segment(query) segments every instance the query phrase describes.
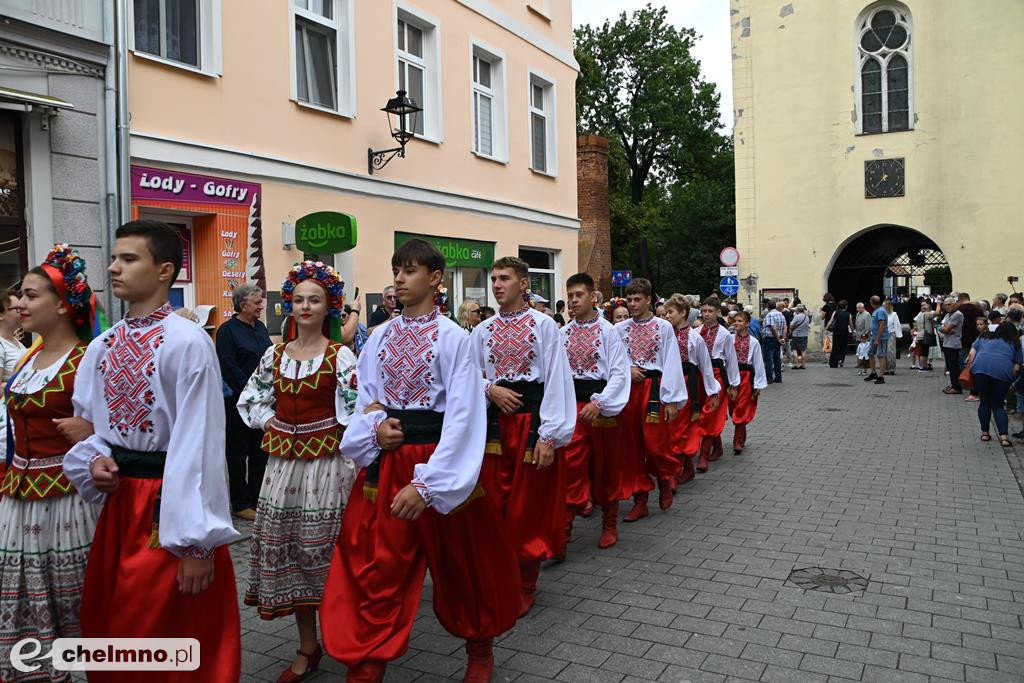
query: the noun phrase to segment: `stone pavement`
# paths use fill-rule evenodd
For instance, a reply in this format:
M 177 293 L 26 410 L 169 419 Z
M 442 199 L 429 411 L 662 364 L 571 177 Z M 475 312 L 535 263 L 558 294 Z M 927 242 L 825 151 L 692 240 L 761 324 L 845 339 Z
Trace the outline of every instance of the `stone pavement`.
M 621 527 L 618 546 L 598 552 L 599 515 L 578 522 L 567 562 L 543 570 L 536 609 L 496 644 L 497 680 L 524 683 L 545 680 L 588 683 L 656 681 L 875 681 L 888 682 L 964 681 L 991 683 L 1024 681 L 1024 542 L 1024 500 L 1008 464 L 1024 451 L 1024 444 L 1004 452 L 996 442 L 980 443 L 974 404 L 941 394 L 943 372 L 912 374 L 901 359 L 898 374 L 882 386 L 862 383 L 853 368 L 831 370 L 819 364 L 805 371 L 786 370 L 783 383 L 767 389 L 744 455 L 727 454 L 694 482 L 680 488 L 673 509 Z M 408 654 L 389 668 L 389 681 L 460 679 L 464 658 L 462 643 L 447 635 L 432 615 L 427 588 Z M 293 620 L 261 621 L 252 608 L 243 607 L 243 680 L 274 680 L 294 654 L 296 639 Z M 808 567 L 853 571 L 871 579 L 864 593 L 837 595 L 802 590 L 787 583 L 791 569 Z M 328 660 L 315 680 L 339 680 L 344 668 Z M 233 546 L 242 590 L 247 543 Z

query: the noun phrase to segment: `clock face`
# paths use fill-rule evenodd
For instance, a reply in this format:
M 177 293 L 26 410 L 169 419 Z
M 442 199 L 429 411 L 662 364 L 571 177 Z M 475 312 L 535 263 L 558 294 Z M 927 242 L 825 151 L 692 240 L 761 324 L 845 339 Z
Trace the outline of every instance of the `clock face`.
M 884 159 L 870 160 L 865 162 L 865 198 L 903 197 L 905 188 L 905 158 Z

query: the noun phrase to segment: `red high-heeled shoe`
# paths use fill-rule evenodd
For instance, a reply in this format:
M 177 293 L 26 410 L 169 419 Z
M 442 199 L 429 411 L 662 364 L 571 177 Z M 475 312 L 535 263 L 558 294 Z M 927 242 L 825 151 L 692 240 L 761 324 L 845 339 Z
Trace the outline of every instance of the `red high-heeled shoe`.
M 306 671 L 300 674 L 295 673 L 290 666 L 278 677 L 277 683 L 296 683 L 305 679 L 309 676 L 317 671 L 323 652 L 321 647 L 318 643 L 315 649 L 312 653 L 307 653 L 300 650 L 296 651 L 298 655 L 306 658 L 308 665 Z

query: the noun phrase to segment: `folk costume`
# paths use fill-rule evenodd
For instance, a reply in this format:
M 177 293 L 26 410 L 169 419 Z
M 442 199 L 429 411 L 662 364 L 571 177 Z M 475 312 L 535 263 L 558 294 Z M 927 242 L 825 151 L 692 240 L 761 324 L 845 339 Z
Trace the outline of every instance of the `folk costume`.
M 725 327 L 715 321 L 713 325 L 703 324 L 697 331 L 705 343 L 710 356 L 716 381 L 724 388 L 736 388 L 740 381 L 733 336 Z M 703 433 L 697 469 L 702 472 L 707 470 L 709 462 L 719 459 L 723 452 L 721 434 L 728 416 L 729 404 L 728 400 L 721 400 L 716 410 L 711 408 L 710 402 L 705 403 L 702 408 L 701 427 Z
M 172 671 L 146 673 L 146 680 L 238 680 L 240 673 L 240 622 L 233 567 L 227 545 L 239 538 L 231 523 L 224 446 L 225 421 L 222 380 L 212 340 L 200 326 L 174 313 L 167 303 L 145 316 L 124 319 L 89 344 L 76 379 L 73 400 L 76 414 L 92 423 L 96 433 L 70 449 L 63 463 L 66 476 L 86 500 L 103 504 L 88 563 L 82 600 L 82 636 L 89 638 L 196 638 L 201 642 L 202 656 L 200 669 L 188 675 Z M 214 577 L 208 588 L 197 595 L 184 595 L 178 588 L 177 576 L 182 555 L 214 559 Z M 111 456 L 118 464 L 118 488 L 110 494 L 100 493 L 92 483 L 90 464 L 100 456 Z M 90 680 L 137 680 L 138 672 L 92 672 Z
M 679 483 L 686 483 L 695 477 L 693 458 L 697 455 L 703 434 L 701 427 L 701 417 L 703 408 L 716 397 L 722 400 L 721 387 L 715 376 L 710 355 L 703 339 L 697 330 L 688 325 L 675 329 L 675 334 L 683 369 L 683 373 L 687 388 L 687 401 L 673 427 L 673 452 L 682 460 L 682 471 L 679 479 Z
M 333 556 L 319 618 L 326 651 L 349 667 L 348 680 L 381 680 L 387 663 L 407 652 L 410 631 L 418 611 L 425 572 L 429 567 L 433 586 L 433 608 L 440 622 L 451 634 L 467 640 L 469 659 L 467 678 L 489 679 L 493 639 L 513 626 L 519 609 L 517 561 L 496 506 L 478 484 L 486 437 L 486 406 L 483 383 L 466 332 L 436 308 L 430 314 L 417 317 L 401 316 L 388 321 L 370 337 L 356 364 L 359 383 L 355 411 L 343 437 L 342 450 L 360 468 Z M 428 505 L 415 522 L 393 517 L 390 507 L 397 494 L 410 483 Z M 397 449 L 382 452 L 377 440 L 377 428 L 388 418 L 398 419 L 405 439 Z M 384 406 L 366 413 L 367 406 Z
M 741 453 L 746 444 L 747 425 L 755 419 L 759 397 L 753 393 L 767 387 L 767 379 L 760 345 L 756 338 L 749 334 L 735 334 L 734 339 L 734 346 L 737 359 L 740 377 L 736 398 L 730 401 L 730 408 L 735 429 L 734 440 L 734 453 Z
M 488 406 L 486 454 L 480 477 L 484 490 L 497 504 L 518 557 L 522 577 L 521 592 L 521 614 L 525 614 L 533 605 L 541 562 L 559 554 L 565 545 L 565 457 L 561 449 L 570 442 L 575 429 L 576 399 L 566 351 L 557 326 L 549 316 L 525 306 L 511 313 L 502 312 L 478 325 L 471 335 L 473 354 L 484 376 L 488 398 L 492 385 L 508 388 L 520 394 L 522 405 L 516 413 L 504 414 L 493 402 Z M 535 465 L 534 448 L 541 441 L 557 450 L 553 465 L 540 469 Z
M 667 509 L 672 503 L 671 487 L 681 471 L 681 463 L 674 453 L 672 427 L 665 417 L 665 406 L 672 403 L 681 408 L 688 399 L 674 327 L 668 322 L 651 314 L 643 321 L 634 318 L 618 323 L 615 328 L 625 343 L 631 366 L 643 371 L 644 380 L 632 384 L 630 398 L 620 417 L 620 441 L 623 454 L 622 497 L 634 497 L 634 507 L 623 521 L 632 522 L 648 515 L 648 496 L 653 487 L 651 476 L 658 481 L 661 509 Z
M 585 322 L 577 318 L 569 321 L 561 330 L 575 389 L 577 416 L 576 427 L 572 439 L 565 449 L 567 488 L 567 536 L 571 534 L 572 522 L 590 500 L 603 509 L 602 534 L 598 544 L 602 548 L 612 547 L 617 540 L 617 518 L 621 487 L 621 452 L 617 445 L 618 415 L 628 402 L 630 390 L 630 373 L 628 356 L 620 337 L 612 325 L 599 314 Z M 591 403 L 597 404 L 601 415 L 589 424 L 578 421 L 579 412 Z
M 56 638 L 82 637 L 79 615 L 86 563 L 100 509 L 81 498 L 63 473 L 62 462 L 70 445 L 56 429 L 51 420 L 73 416 L 72 396 L 76 373 L 86 350 L 85 341 L 106 324 L 84 277 L 85 262 L 66 245 L 57 245 L 41 267 L 70 312 L 77 333 L 84 339 L 47 367 L 37 367 L 37 355 L 44 344 L 34 344 L 32 352 L 17 364 L 5 386 L 6 430 L 0 437 L 10 441 L 0 491 L 0 679 L 6 682 L 50 680 L 69 681 L 68 673 L 53 669 L 44 659 L 39 671 L 21 672 L 12 667 L 10 653 L 12 646 L 24 637 L 40 640 L 44 654 L 50 651 Z
M 269 347 L 239 397 L 237 411 L 249 428 L 265 430 L 260 448 L 270 455 L 259 496 L 250 544 L 250 562 L 245 604 L 257 607 L 260 617 L 268 620 L 294 613 L 295 609 L 319 606 L 346 505 L 355 475 L 354 463 L 340 453 L 341 437 L 354 412 L 356 396 L 355 355 L 337 340 L 330 340 L 323 354 L 308 360 L 298 361 L 289 356 L 286 342 Z M 293 288 L 300 282 L 313 279 L 327 290 L 329 319 L 343 306 L 343 283 L 333 268 L 308 261 L 293 267 L 282 287 L 284 309 L 291 315 Z

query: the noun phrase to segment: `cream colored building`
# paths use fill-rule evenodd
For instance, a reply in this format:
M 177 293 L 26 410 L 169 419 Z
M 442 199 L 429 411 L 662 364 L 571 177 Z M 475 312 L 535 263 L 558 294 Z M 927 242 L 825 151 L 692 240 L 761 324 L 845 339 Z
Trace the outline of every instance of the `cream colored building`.
M 390 254 L 410 234 L 434 238 L 449 258 L 453 310 L 463 299 L 491 300 L 486 270 L 495 256 L 521 255 L 531 262 L 533 287 L 554 301 L 577 264 L 576 146 L 574 88 L 578 67 L 573 57 L 570 2 L 556 0 L 197 0 L 195 12 L 179 16 L 162 3 L 134 3 L 129 68 L 133 207 L 135 215 L 159 217 L 178 225 L 189 246 L 190 264 L 174 292 L 175 304 L 216 306 L 215 321 L 231 315 L 230 289 L 245 279 L 265 280 L 269 292 L 268 323 L 275 328 L 277 292 L 288 268 L 304 254 L 294 246 L 294 226 L 304 215 L 325 211 L 347 214 L 357 221 L 358 244 L 352 251 L 319 257 L 334 260 L 344 276 L 349 298 L 357 285 L 368 307 L 391 280 Z M 397 147 L 382 109 L 401 87 L 425 110 L 405 156 L 369 173 L 367 151 Z M 141 6 L 154 7 L 152 15 L 140 16 Z
M 907 0 L 903 2 L 731 0 L 735 120 L 737 246 L 741 254 L 740 278 L 757 273 L 759 290 L 795 289 L 812 304 L 827 290 L 851 302 L 884 290 L 914 294 L 926 270 L 948 261 L 953 288 L 981 299 L 1009 289 L 1007 276 L 1024 275 L 1020 243 L 1023 137 L 1017 129 L 1020 109 L 1024 106 L 1024 45 L 1016 31 L 1024 20 L 1024 3 L 1013 0 Z

